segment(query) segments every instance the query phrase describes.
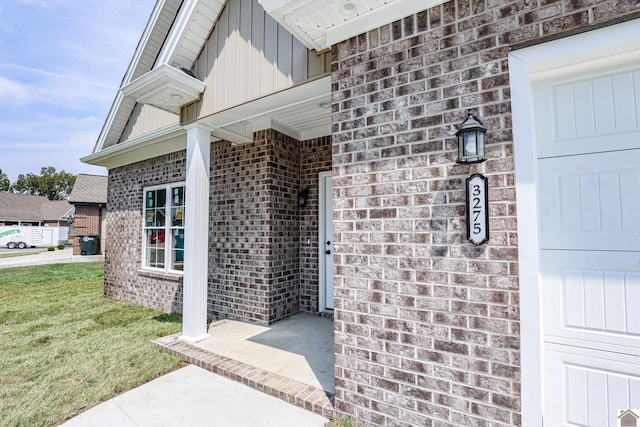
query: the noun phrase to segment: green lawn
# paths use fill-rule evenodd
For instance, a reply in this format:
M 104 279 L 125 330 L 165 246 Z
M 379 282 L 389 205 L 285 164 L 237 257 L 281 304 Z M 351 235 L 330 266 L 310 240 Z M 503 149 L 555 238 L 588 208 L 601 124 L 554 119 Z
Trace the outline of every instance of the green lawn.
M 103 263 L 74 263 L 0 269 L 0 394 L 0 426 L 46 426 L 58 423 L 99 402 L 145 382 L 180 365 L 182 361 L 156 349 L 149 342 L 154 338 L 180 332 L 180 317 L 142 308 L 126 303 L 109 301 L 103 297 Z

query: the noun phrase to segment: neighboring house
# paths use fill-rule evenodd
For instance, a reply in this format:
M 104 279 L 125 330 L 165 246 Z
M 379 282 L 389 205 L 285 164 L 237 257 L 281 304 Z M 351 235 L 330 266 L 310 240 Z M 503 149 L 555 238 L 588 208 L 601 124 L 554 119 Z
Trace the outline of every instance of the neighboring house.
M 84 174 L 78 174 L 71 193 L 69 197 L 69 201 L 75 208 L 74 226 L 75 232 L 75 236 L 73 250 L 73 255 L 80 255 L 80 236 L 85 235 L 94 235 L 98 237 L 100 253 L 104 253 L 105 241 L 107 192 L 108 177 L 104 176 Z
M 182 341 L 194 343 L 207 335 L 206 317 L 233 318 L 268 324 L 299 311 L 335 313 L 336 412 L 375 425 L 542 426 L 559 424 L 615 426 L 616 409 L 636 400 L 640 384 L 640 318 L 634 306 L 640 295 L 640 243 L 637 222 L 640 192 L 640 3 L 622 1 L 552 2 L 365 0 L 296 1 L 292 0 L 158 0 L 92 154 L 82 160 L 109 168 L 105 295 L 160 309 L 184 312 Z M 476 172 L 488 178 L 489 241 L 479 246 L 467 241 L 466 179 Z M 486 162 L 459 165 L 455 131 L 470 109 L 486 126 Z
M 47 197 L 4 192 L 0 192 L 0 225 L 47 226 L 52 226 L 69 227 L 74 215 L 74 210 L 72 205 L 66 200 L 58 201 L 50 201 Z

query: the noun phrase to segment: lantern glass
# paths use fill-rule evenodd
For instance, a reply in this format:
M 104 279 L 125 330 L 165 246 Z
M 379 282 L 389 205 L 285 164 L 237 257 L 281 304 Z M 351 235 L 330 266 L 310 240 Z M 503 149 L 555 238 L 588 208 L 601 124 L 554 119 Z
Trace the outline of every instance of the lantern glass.
M 483 126 L 481 120 L 469 113 L 468 117 L 465 120 L 459 127 L 457 134 L 459 147 L 458 158 L 458 163 L 477 163 L 485 161 L 484 138 L 484 134 L 486 130 Z
M 463 134 L 464 142 L 464 149 L 465 157 L 469 156 L 473 156 L 477 155 L 477 136 L 476 138 L 477 133 L 475 131 L 471 132 L 466 132 Z

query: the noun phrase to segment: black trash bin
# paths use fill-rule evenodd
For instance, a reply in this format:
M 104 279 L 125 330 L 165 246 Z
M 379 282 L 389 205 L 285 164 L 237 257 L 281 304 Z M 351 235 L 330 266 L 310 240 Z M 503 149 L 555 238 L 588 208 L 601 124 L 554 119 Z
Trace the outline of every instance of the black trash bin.
M 99 246 L 98 241 L 99 240 L 97 235 L 80 235 L 80 255 L 94 255 L 98 253 Z

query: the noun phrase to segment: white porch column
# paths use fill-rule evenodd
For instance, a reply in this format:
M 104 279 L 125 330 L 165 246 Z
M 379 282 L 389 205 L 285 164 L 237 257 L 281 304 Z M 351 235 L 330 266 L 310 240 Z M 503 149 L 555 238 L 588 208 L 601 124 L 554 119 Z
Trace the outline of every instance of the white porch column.
M 178 340 L 189 343 L 195 343 L 208 337 L 207 312 L 208 272 L 209 199 L 210 136 L 211 128 L 199 123 L 195 123 L 186 127 L 187 131 L 187 144 L 185 226 L 183 294 L 183 311 L 182 334 Z

